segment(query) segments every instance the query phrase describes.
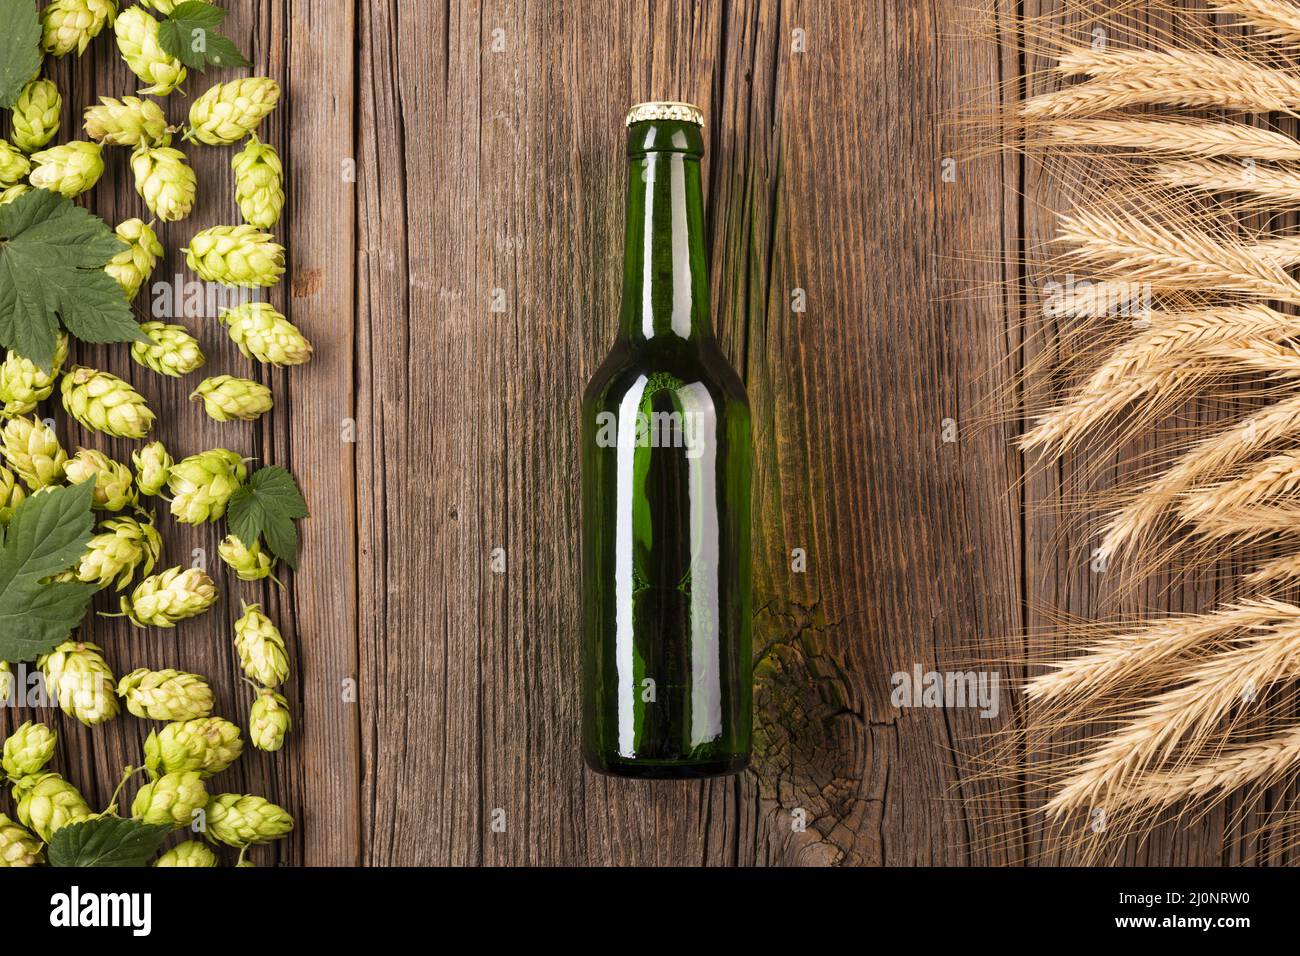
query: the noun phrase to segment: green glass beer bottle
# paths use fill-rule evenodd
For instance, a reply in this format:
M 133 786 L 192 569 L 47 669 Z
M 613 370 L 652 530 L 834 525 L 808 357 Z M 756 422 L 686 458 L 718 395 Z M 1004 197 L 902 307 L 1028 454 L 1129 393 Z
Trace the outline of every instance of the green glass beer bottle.
M 702 113 L 686 103 L 646 103 L 633 107 L 627 118 L 628 179 L 623 289 L 617 342 L 586 390 L 582 404 L 582 461 L 584 624 L 584 753 L 590 767 L 614 775 L 653 778 L 701 777 L 738 772 L 748 764 L 751 746 L 752 702 L 750 513 L 751 430 L 749 406 L 743 384 L 722 353 L 711 329 L 700 164 L 703 152 Z

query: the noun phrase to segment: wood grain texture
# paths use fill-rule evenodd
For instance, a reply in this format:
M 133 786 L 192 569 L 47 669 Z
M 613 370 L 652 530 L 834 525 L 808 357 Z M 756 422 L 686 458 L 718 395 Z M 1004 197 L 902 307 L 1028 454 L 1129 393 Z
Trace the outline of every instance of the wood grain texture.
M 300 824 L 290 840 L 255 854 L 258 864 L 473 865 L 566 864 L 852 865 L 1005 864 L 1064 857 L 1037 831 L 985 843 L 979 817 L 1014 812 L 1024 794 L 982 781 L 966 741 L 1006 725 L 1014 671 L 1003 670 L 1003 712 L 987 721 L 973 709 L 897 708 L 890 700 L 893 673 L 963 668 L 1055 607 L 1086 615 L 1099 607 L 1098 585 L 1056 508 L 1073 490 L 1072 464 L 1028 476 L 1011 445 L 1018 423 L 988 425 L 991 397 L 1008 389 L 1047 331 L 1013 291 L 1014 258 L 1050 232 L 1047 208 L 1068 198 L 1029 161 L 968 151 L 947 117 L 988 109 L 1044 65 L 981 39 L 962 0 L 639 0 L 376 2 L 262 0 L 232 5 L 231 34 L 288 95 L 265 129 L 289 169 L 290 275 L 270 295 L 316 342 L 314 363 L 289 372 L 250 370 L 276 392 L 277 410 L 257 425 L 216 425 L 184 400 L 193 383 L 164 381 L 131 365 L 122 347 L 80 347 L 79 359 L 128 377 L 164 412 L 158 435 L 180 455 L 220 444 L 296 471 L 309 501 L 300 569 L 282 590 L 221 579 L 222 603 L 172 633 L 137 631 L 114 619 L 87 625 L 120 673 L 138 665 L 177 666 L 213 677 L 222 713 L 242 722 L 248 702 L 229 640 L 239 598 L 264 601 L 294 652 L 287 693 L 300 724 L 280 755 L 247 754 L 217 788 L 263 793 L 292 809 Z M 712 782 L 612 781 L 582 768 L 579 738 L 578 397 L 613 338 L 620 291 L 625 107 L 643 99 L 687 99 L 705 108 L 707 216 L 715 328 L 748 388 L 755 415 L 754 531 L 757 754 L 751 773 Z M 147 724 L 127 717 L 91 731 L 48 712 L 63 734 L 56 766 L 103 803 L 123 762 L 137 762 Z M 194 216 L 161 230 L 168 252 L 157 276 L 185 275 L 180 249 L 195 230 L 235 218 L 228 150 L 192 148 L 203 191 Z M 91 95 L 136 89 L 109 41 L 53 70 L 65 95 L 65 139 Z M 1224 859 L 1222 813 L 1134 848 L 1127 862 L 1280 862 L 1275 855 Z M 91 205 L 110 222 L 143 213 L 121 150 Z M 251 372 L 210 315 L 188 319 L 216 371 Z M 188 563 L 195 547 L 214 557 L 217 529 L 175 527 L 166 517 L 168 563 Z M 1191 586 L 1147 599 L 1187 609 L 1214 597 Z M 65 437 L 124 456 L 129 446 L 71 430 Z M 993 4 L 1004 39 L 1017 39 L 1003 4 Z M 188 103 L 171 96 L 168 115 L 179 121 Z M 0 730 L 30 715 L 4 709 Z M 190 80 L 191 97 L 216 76 Z
M 939 116 L 999 77 L 995 47 L 936 43 L 955 23 L 957 4 L 867 3 L 579 3 L 546 8 L 506 3 L 434 6 L 416 31 L 404 7 L 367 4 L 360 22 L 362 306 L 372 333 L 359 350 L 360 382 L 383 383 L 368 406 L 382 454 L 361 446 L 361 469 L 380 483 L 361 510 L 363 682 L 380 726 L 364 735 L 371 818 L 364 853 L 367 863 L 951 863 L 1004 860 L 964 848 L 969 827 L 949 790 L 959 779 L 947 748 L 982 722 L 967 713 L 896 709 L 888 702 L 892 672 L 944 665 L 980 631 L 1017 628 L 1018 547 L 1015 502 L 991 490 L 1013 484 L 1004 434 L 943 443 L 943 419 L 965 416 L 977 398 L 977 379 L 1006 348 L 1000 301 L 934 303 L 966 275 L 957 253 L 1002 241 L 1002 160 L 978 161 L 945 185 Z M 697 101 L 708 114 L 706 169 L 715 326 L 749 388 L 756 419 L 756 641 L 760 750 L 755 774 L 699 785 L 614 782 L 585 772 L 578 757 L 577 396 L 610 344 L 618 305 L 624 181 L 622 114 L 629 103 L 653 97 Z M 491 549 L 505 548 L 507 573 L 490 571 Z M 791 571 L 794 548 L 808 553 L 807 572 Z M 805 832 L 791 826 L 798 808 L 811 823 Z M 418 799 L 377 800 L 418 788 Z

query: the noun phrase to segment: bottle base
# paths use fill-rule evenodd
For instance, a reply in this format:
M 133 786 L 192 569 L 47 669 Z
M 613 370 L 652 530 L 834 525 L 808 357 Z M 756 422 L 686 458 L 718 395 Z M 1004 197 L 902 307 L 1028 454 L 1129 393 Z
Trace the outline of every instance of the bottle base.
M 606 758 L 587 753 L 583 755 L 587 766 L 599 773 L 610 776 L 635 779 L 700 779 L 732 775 L 743 771 L 749 766 L 750 758 L 748 754 L 726 756 L 706 761 L 682 761 Z

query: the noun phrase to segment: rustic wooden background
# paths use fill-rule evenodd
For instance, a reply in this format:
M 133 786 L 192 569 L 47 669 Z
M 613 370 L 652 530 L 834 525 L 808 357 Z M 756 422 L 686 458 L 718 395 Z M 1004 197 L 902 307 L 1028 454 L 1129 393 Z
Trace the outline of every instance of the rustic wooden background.
M 120 673 L 138 665 L 179 666 L 215 677 L 223 713 L 242 721 L 247 705 L 228 637 L 240 598 L 264 601 L 291 641 L 294 669 L 287 691 L 300 723 L 280 755 L 249 753 L 216 788 L 265 793 L 293 810 L 300 824 L 292 839 L 254 855 L 258 864 L 998 864 L 1071 859 L 1034 828 L 990 841 L 981 819 L 1015 811 L 1025 795 L 978 778 L 969 740 L 1005 725 L 967 710 L 897 709 L 889 701 L 893 672 L 959 666 L 1042 619 L 1042 606 L 1090 615 L 1100 599 L 1080 543 L 1050 507 L 1071 492 L 1072 465 L 1029 474 L 1010 445 L 1018 423 L 989 424 L 993 398 L 1032 356 L 1007 261 L 1048 234 L 1055 188 L 1030 161 L 967 149 L 945 117 L 995 106 L 1001 89 L 1039 88 L 1042 62 L 974 36 L 970 4 L 955 0 L 461 2 L 424 3 L 256 0 L 232 5 L 231 35 L 288 94 L 264 132 L 287 158 L 291 273 L 271 296 L 317 343 L 316 361 L 303 370 L 253 374 L 273 387 L 279 407 L 257 425 L 216 425 L 184 401 L 190 387 L 133 368 L 121 347 L 82 348 L 81 360 L 122 373 L 167 411 L 158 433 L 178 455 L 221 444 L 294 470 L 310 502 L 301 567 L 286 591 L 221 579 L 224 600 L 210 615 L 164 634 L 99 620 L 89 629 Z M 695 101 L 708 115 L 706 169 L 715 327 L 748 386 L 756 419 L 755 532 L 758 754 L 751 774 L 705 783 L 623 783 L 586 772 L 578 755 L 578 396 L 613 337 L 619 290 L 624 179 L 622 113 L 631 102 L 662 98 Z M 136 761 L 147 725 L 128 716 L 90 732 L 66 721 L 56 766 L 103 802 L 121 763 Z M 1124 863 L 1282 862 L 1278 853 L 1235 838 L 1224 811 L 1125 848 Z M 234 219 L 228 149 L 192 148 L 203 191 L 195 215 L 161 231 L 169 253 L 157 276 L 184 272 L 178 251 L 195 229 Z M 137 85 L 103 39 L 84 60 L 55 67 L 67 106 L 64 139 L 93 91 L 123 95 Z M 143 213 L 120 149 L 91 203 L 109 222 Z M 207 348 L 211 373 L 250 369 L 211 319 L 189 321 Z M 218 541 L 215 528 L 179 529 L 167 521 L 170 564 Z M 1152 599 L 1183 610 L 1214 598 L 1191 587 Z M 1053 12 L 1050 0 L 1023 0 L 1024 13 Z M 125 456 L 126 444 L 69 435 Z M 807 571 L 791 570 L 794 548 L 807 551 Z M 505 549 L 506 573 L 491 570 L 494 548 Z M 215 76 L 190 80 L 191 97 Z

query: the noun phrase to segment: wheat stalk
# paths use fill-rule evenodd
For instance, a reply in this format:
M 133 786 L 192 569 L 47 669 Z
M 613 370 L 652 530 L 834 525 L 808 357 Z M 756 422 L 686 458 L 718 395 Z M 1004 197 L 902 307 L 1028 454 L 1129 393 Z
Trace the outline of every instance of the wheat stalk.
M 1260 166 L 1256 164 L 1217 160 L 1186 160 L 1159 164 L 1151 168 L 1151 175 L 1157 181 L 1173 187 L 1197 189 L 1210 192 L 1248 192 L 1262 200 L 1290 203 L 1300 203 L 1300 171 L 1290 167 Z
M 1212 107 L 1256 113 L 1281 112 L 1294 115 L 1293 106 L 1300 105 L 1300 79 L 1282 70 L 1271 69 L 1231 58 L 1180 50 L 1095 50 L 1089 47 L 1074 47 L 1058 58 L 1057 71 L 1066 76 L 1085 74 L 1093 78 L 1087 82 L 1033 97 L 1022 104 L 1019 112 L 1026 117 L 1058 117 L 1096 114 L 1133 105 L 1162 104 L 1187 107 Z
M 1300 10 L 1292 3 L 1285 0 L 1209 0 L 1216 6 L 1225 11 L 1234 13 L 1246 20 L 1259 32 L 1268 36 L 1300 39 Z
M 1071 254 L 1087 263 L 1103 263 L 1114 270 L 1124 272 L 1128 281 L 1143 281 L 1169 288 L 1213 290 L 1248 294 L 1300 304 L 1300 284 L 1285 273 L 1280 264 L 1300 255 L 1300 238 L 1287 238 L 1250 244 L 1217 238 L 1202 230 L 1190 227 L 1174 228 L 1122 211 L 1111 214 L 1082 210 L 1060 215 L 1059 239 L 1073 246 Z
M 1203 745 L 1205 737 L 1243 694 L 1300 674 L 1300 608 L 1268 599 L 1260 600 L 1273 606 L 1275 619 L 1256 628 L 1254 634 L 1233 639 L 1236 645 L 1191 667 L 1181 677 L 1184 683 L 1149 699 L 1135 714 L 1076 765 L 1042 809 L 1052 819 L 1080 808 L 1108 806 L 1124 803 L 1123 791 L 1139 779 L 1144 770 L 1160 767 L 1178 751 L 1185 757 L 1195 754 Z
M 1099 553 L 1106 558 L 1116 555 L 1123 547 L 1140 539 L 1175 497 L 1203 479 L 1223 472 L 1274 441 L 1300 433 L 1300 394 L 1276 403 L 1248 416 L 1236 425 L 1201 440 L 1162 474 L 1144 486 L 1130 503 L 1112 515 L 1104 531 Z M 1227 522 L 1235 512 L 1222 510 L 1206 518 L 1201 529 L 1207 532 Z
M 1284 134 L 1239 123 L 1126 118 L 1117 120 L 1099 119 L 1059 120 L 1047 126 L 1047 134 L 1054 139 L 1082 145 L 1128 148 L 1158 154 L 1189 154 L 1208 158 L 1237 157 L 1271 161 L 1300 160 L 1300 143 Z
M 1272 600 L 1248 600 L 1210 613 L 1163 620 L 1118 634 L 1090 645 L 1081 656 L 1049 665 L 1054 669 L 1029 681 L 1025 689 L 1026 697 L 1042 702 L 1057 702 L 1078 698 L 1095 697 L 1118 685 L 1130 683 L 1140 671 L 1172 658 L 1212 638 L 1266 624 L 1277 618 L 1277 606 Z
M 1205 797 L 1216 793 L 1225 795 L 1250 783 L 1263 782 L 1273 783 L 1287 776 L 1300 761 L 1300 726 L 1294 726 L 1261 742 L 1233 747 L 1209 760 L 1181 769 L 1150 774 L 1132 791 L 1116 793 L 1111 806 L 1138 805 L 1153 810 L 1170 806 L 1184 799 Z

